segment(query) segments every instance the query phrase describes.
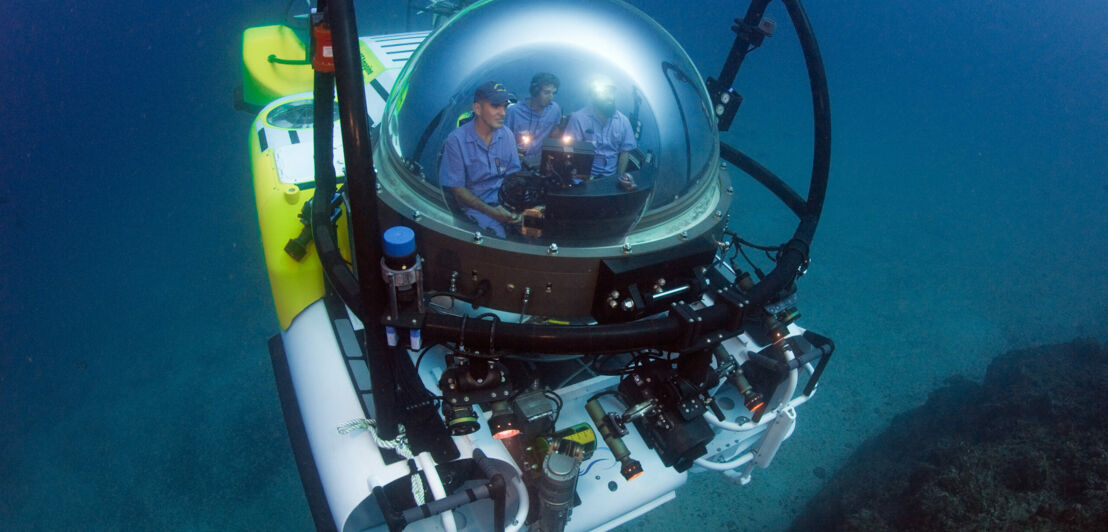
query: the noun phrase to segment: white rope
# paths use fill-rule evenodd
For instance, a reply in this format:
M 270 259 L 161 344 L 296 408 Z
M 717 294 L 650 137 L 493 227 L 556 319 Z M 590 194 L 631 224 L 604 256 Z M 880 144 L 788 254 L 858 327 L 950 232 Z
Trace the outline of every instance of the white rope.
M 371 419 L 357 418 L 338 425 L 337 430 L 340 435 L 346 435 L 356 431 L 366 431 L 372 436 L 379 448 L 393 449 L 399 456 L 412 461 L 415 457 L 410 449 L 406 435 L 406 431 L 404 425 L 399 425 L 399 431 L 397 437 L 392 440 L 383 440 L 377 433 L 375 421 Z M 426 496 L 423 483 L 417 473 L 410 475 L 413 496 L 418 505 L 426 504 Z

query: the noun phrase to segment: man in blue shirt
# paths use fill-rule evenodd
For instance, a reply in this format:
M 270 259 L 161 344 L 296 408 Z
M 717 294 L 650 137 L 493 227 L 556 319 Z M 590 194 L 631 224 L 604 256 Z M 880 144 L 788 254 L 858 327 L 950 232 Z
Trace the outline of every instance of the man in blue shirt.
M 591 174 L 595 177 L 616 175 L 622 178 L 626 171 L 629 152 L 638 147 L 629 119 L 615 108 L 615 98 L 616 86 L 607 82 L 599 82 L 593 86 L 590 104 L 572 114 L 566 126 L 565 134 L 570 136 L 576 141 L 588 141 L 594 143 L 595 153 Z
M 501 84 L 489 81 L 476 88 L 473 105 L 474 119 L 451 132 L 444 144 L 439 177 L 446 194 L 452 194 L 464 212 L 484 230 L 499 237 L 506 237 L 504 223 L 519 223 L 519 216 L 498 204 L 498 192 L 505 176 L 522 170 L 513 134 L 503 127 L 508 103 L 512 96 Z
M 560 85 L 559 79 L 551 73 L 541 72 L 533 76 L 530 86 L 530 97 L 525 102 L 515 103 L 508 107 L 505 126 L 513 132 L 517 143 L 523 150 L 525 159 L 537 158 L 541 155 L 542 143 L 562 120 L 561 108 L 553 99 Z

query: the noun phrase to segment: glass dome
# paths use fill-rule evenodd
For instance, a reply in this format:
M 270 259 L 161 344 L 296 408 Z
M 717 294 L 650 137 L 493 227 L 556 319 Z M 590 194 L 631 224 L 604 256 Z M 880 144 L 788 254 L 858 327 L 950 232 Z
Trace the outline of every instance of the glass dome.
M 615 107 L 632 127 L 636 147 L 629 152 L 627 169 L 637 186 L 631 192 L 620 186 L 616 176 L 597 179 L 577 175 L 575 198 L 551 197 L 538 208 L 547 210 L 547 225 L 567 216 L 564 203 L 578 206 L 572 217 L 580 219 L 608 205 L 622 205 L 615 218 L 599 220 L 596 232 L 581 224 L 563 226 L 560 242 L 573 244 L 573 238 L 587 244 L 590 239 L 617 240 L 657 222 L 680 216 L 698 197 L 708 192 L 718 171 L 718 132 L 702 80 L 689 57 L 665 30 L 638 10 L 624 3 L 589 0 L 494 0 L 469 7 L 431 36 L 411 58 L 394 87 L 381 127 L 386 159 L 378 163 L 398 176 L 397 182 L 421 198 L 422 213 L 440 219 L 459 219 L 461 210 L 449 188 L 445 193 L 440 181 L 444 142 L 474 111 L 474 89 L 490 80 L 504 85 L 525 106 L 534 73 L 551 72 L 561 80 L 555 99 L 563 116 L 555 136 L 574 112 L 588 112 L 596 82 L 602 79 L 615 88 Z M 540 159 L 523 157 L 523 170 L 531 166 L 533 176 L 546 175 Z M 592 145 L 576 145 L 576 153 L 587 152 Z

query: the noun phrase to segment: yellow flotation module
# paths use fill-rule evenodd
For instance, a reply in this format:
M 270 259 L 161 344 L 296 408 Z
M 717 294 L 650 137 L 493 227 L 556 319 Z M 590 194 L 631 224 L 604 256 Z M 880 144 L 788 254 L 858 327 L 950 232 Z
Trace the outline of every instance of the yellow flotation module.
M 270 116 L 285 109 L 311 110 L 313 101 L 306 97 L 292 97 L 267 107 L 259 116 L 249 140 L 254 190 L 263 250 L 276 310 L 282 329 L 286 329 L 302 310 L 325 294 L 323 268 L 313 243 L 307 245 L 302 256 L 294 257 L 286 248 L 290 240 L 297 238 L 305 227 L 299 216 L 305 204 L 314 195 L 314 181 L 303 179 L 307 175 L 313 175 L 312 126 L 308 124 L 276 126 Z M 347 223 L 344 214 L 336 220 L 338 243 L 342 257 L 351 261 Z M 278 159 L 297 159 L 298 164 L 280 164 Z
M 314 75 L 311 65 L 305 61 L 307 55 L 306 46 L 290 27 L 282 25 L 250 27 L 244 31 L 242 51 L 243 55 L 243 100 L 252 106 L 261 107 L 279 97 L 312 90 Z
M 299 242 L 304 226 L 300 217 L 306 201 L 314 195 L 314 147 L 313 100 L 314 70 L 306 58 L 306 46 L 291 28 L 283 25 L 248 27 L 243 34 L 243 102 L 261 109 L 249 136 L 252 174 L 262 244 L 277 314 L 282 328 L 286 329 L 300 312 L 325 294 L 323 270 L 314 245 L 307 241 Z M 364 84 L 375 83 L 376 90 L 367 91 L 368 112 L 379 121 L 386 105 L 385 98 L 404 62 L 390 59 L 387 64 L 376 54 L 384 54 L 378 41 L 374 37 L 358 40 Z M 347 224 L 344 213 L 336 221 L 338 246 L 343 257 L 349 262 L 351 257 Z M 333 123 L 330 128 L 334 131 L 336 175 L 341 179 L 345 173 L 340 137 Z M 426 32 L 401 35 L 401 43 L 413 49 L 425 37 Z M 290 252 L 285 246 L 303 247 L 303 254 Z M 387 36 L 388 45 L 396 47 L 396 36 Z

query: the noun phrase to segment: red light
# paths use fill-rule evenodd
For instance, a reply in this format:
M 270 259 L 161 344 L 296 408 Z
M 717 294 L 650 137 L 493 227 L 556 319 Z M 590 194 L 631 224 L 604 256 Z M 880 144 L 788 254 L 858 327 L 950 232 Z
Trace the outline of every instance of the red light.
M 492 435 L 496 439 L 505 439 L 513 437 L 519 434 L 521 432 L 517 429 L 513 429 L 509 428 L 496 433 Z

